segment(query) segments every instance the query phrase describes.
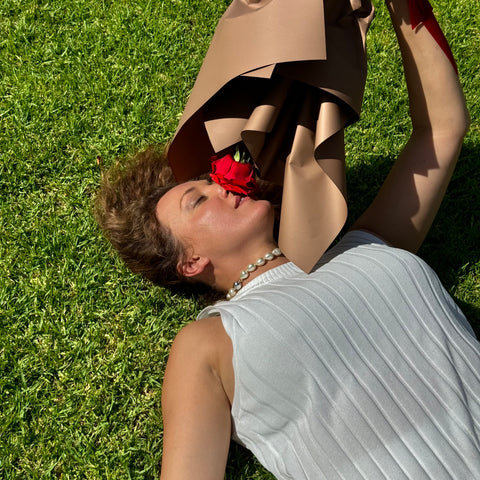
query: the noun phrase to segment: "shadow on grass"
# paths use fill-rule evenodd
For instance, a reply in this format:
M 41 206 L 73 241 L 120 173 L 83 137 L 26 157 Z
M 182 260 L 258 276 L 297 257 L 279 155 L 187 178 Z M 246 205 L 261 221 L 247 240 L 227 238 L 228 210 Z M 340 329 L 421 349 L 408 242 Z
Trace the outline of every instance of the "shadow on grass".
M 230 447 L 226 472 L 225 479 L 246 480 L 275 480 L 275 477 L 269 472 L 262 467 L 258 461 L 250 451 L 232 441 Z
M 436 271 L 445 287 L 452 293 L 454 298 L 474 328 L 476 334 L 480 339 L 480 304 L 478 279 L 480 275 L 480 171 L 478 167 L 479 149 L 471 147 L 467 144 L 462 151 L 459 162 L 440 210 L 425 242 L 418 254 Z M 346 228 L 367 208 L 386 177 L 393 163 L 393 158 L 380 158 L 375 164 L 365 164 L 349 168 L 347 172 L 350 212 Z M 232 442 L 229 457 L 226 478 L 243 480 L 256 479 L 269 480 L 275 478 L 262 468 L 250 452 Z M 464 301 L 454 294 L 457 290 L 472 301 Z M 471 279 L 463 291 L 460 285 L 466 277 Z
M 467 143 L 462 150 L 459 161 L 438 214 L 430 231 L 418 254 L 436 271 L 443 284 L 452 295 L 471 323 L 478 337 L 480 337 L 480 298 L 478 294 L 480 269 L 480 170 L 478 164 L 480 156 L 480 149 Z M 364 164 L 348 169 L 347 176 L 350 210 L 348 226 L 368 207 L 393 164 L 393 159 L 382 157 L 374 164 Z

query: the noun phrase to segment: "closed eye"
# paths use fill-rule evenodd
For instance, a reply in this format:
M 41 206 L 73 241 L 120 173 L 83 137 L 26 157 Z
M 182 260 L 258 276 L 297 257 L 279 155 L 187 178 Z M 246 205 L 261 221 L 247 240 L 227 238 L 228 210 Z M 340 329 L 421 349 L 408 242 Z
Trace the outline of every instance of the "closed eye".
M 207 197 L 205 195 L 201 195 L 201 197 L 200 195 L 196 201 L 195 200 L 194 207 L 196 207 L 205 201 Z

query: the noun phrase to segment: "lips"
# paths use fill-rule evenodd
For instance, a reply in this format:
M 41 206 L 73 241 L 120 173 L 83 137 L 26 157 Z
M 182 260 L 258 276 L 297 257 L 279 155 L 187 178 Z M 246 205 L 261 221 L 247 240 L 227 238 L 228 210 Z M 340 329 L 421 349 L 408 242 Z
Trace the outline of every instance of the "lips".
M 235 195 L 235 209 L 237 209 L 243 202 L 246 197 L 241 195 Z

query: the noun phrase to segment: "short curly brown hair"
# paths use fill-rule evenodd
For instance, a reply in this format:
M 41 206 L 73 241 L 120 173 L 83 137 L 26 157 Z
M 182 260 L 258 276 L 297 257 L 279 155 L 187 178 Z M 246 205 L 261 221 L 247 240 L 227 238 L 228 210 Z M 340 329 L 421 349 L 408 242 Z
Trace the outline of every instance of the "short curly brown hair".
M 209 287 L 184 278 L 177 272 L 177 264 L 184 257 L 186 246 L 176 239 L 171 231 L 156 219 L 156 206 L 161 197 L 177 184 L 167 160 L 165 149 L 152 146 L 138 153 L 128 160 L 119 162 L 102 176 L 101 186 L 95 201 L 95 216 L 105 235 L 132 272 L 138 273 L 156 285 L 172 287 L 180 293 L 199 295 L 209 302 L 218 299 Z M 257 179 L 260 188 L 258 198 L 268 199 L 276 207 L 277 219 L 279 214 L 282 194 L 281 187 Z M 207 173 L 196 179 L 209 178 Z M 278 236 L 278 221 L 275 229 Z
M 173 235 L 168 228 L 160 224 L 156 217 L 155 210 L 159 199 L 176 184 L 171 170 L 167 163 L 165 150 L 157 147 L 150 147 L 125 162 L 119 162 L 110 170 L 103 175 L 100 189 L 95 201 L 95 216 L 104 233 L 131 271 L 140 274 L 155 284 L 163 286 L 172 286 L 183 281 L 177 271 L 177 264 L 184 252 L 184 247 Z

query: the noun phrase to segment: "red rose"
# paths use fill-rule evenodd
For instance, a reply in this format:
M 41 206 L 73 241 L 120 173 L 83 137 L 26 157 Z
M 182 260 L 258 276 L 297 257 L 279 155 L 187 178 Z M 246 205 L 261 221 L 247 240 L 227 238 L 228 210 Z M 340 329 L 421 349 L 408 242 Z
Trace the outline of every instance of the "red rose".
M 222 186 L 227 191 L 243 195 L 250 196 L 256 192 L 258 188 L 255 178 L 253 165 L 249 163 L 242 163 L 235 161 L 232 155 L 228 154 L 218 159 L 216 157 L 212 157 L 212 172 L 210 175 L 211 179 L 216 183 Z

